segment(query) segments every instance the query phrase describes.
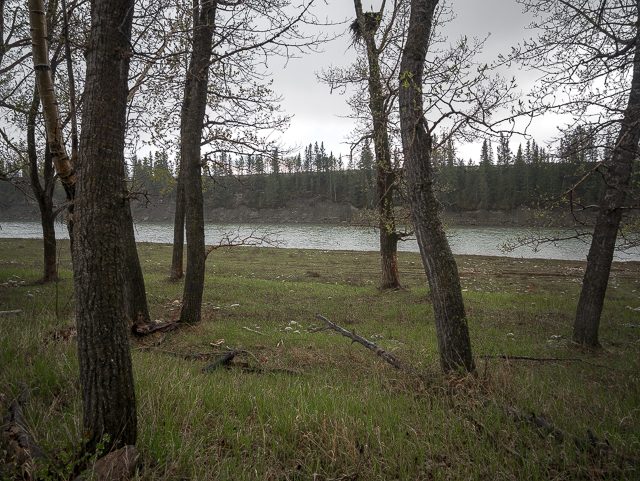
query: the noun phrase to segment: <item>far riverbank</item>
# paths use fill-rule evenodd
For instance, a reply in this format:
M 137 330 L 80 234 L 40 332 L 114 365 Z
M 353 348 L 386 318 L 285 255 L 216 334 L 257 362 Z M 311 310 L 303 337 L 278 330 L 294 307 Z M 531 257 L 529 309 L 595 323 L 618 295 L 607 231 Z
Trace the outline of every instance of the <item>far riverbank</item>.
M 335 203 L 319 197 L 292 200 L 286 207 L 257 209 L 242 205 L 232 208 L 222 208 L 211 205 L 205 205 L 205 221 L 218 223 L 249 224 L 362 224 L 362 219 L 367 213 L 367 209 L 359 209 L 348 203 Z M 446 224 L 452 226 L 517 227 L 526 227 L 549 223 L 552 217 L 555 225 L 561 227 L 570 227 L 574 225 L 573 219 L 566 216 L 545 214 L 541 217 L 542 211 L 521 208 L 519 209 L 488 211 L 483 210 L 473 211 L 445 211 L 442 218 Z M 133 202 L 132 209 L 135 223 L 146 223 L 173 222 L 175 206 L 173 200 L 153 199 L 148 204 Z M 0 205 L 0 222 L 17 221 L 39 221 L 39 213 L 37 205 L 26 198 L 8 205 Z

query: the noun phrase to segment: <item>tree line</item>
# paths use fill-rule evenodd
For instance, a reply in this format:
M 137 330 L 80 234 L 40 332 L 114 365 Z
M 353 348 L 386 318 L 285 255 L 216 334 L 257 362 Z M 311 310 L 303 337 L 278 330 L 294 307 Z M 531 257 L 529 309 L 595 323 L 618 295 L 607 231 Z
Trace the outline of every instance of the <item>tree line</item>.
M 524 208 L 542 208 L 575 183 L 602 160 L 607 151 L 593 146 L 586 150 L 580 144 L 590 139 L 579 127 L 559 143 L 557 151 L 553 154 L 533 140 L 518 145 L 517 151 L 513 152 L 506 137 L 484 141 L 477 159 L 465 160 L 458 156 L 455 144 L 451 139 L 433 153 L 434 173 L 438 198 L 446 211 L 505 210 Z M 272 153 L 241 156 L 233 156 L 223 152 L 210 160 L 203 181 L 204 198 L 209 206 L 232 208 L 242 205 L 256 209 L 285 207 L 289 201 L 301 198 L 320 197 L 331 201 L 349 203 L 358 208 L 374 208 L 377 202 L 374 157 L 369 144 L 365 144 L 355 160 L 352 155 L 347 161 L 324 151 L 323 143 L 314 142 L 306 147 L 303 154 L 281 157 L 277 149 Z M 154 152 L 140 159 L 134 158 L 129 169 L 130 180 L 136 190 L 146 191 L 152 199 L 176 200 L 176 175 L 175 168 L 165 152 Z M 596 204 L 603 195 L 605 184 L 595 177 L 590 177 L 577 187 L 574 199 L 587 205 Z M 631 188 L 633 192 L 639 179 L 636 167 Z M 402 205 L 402 191 L 396 193 L 397 204 Z

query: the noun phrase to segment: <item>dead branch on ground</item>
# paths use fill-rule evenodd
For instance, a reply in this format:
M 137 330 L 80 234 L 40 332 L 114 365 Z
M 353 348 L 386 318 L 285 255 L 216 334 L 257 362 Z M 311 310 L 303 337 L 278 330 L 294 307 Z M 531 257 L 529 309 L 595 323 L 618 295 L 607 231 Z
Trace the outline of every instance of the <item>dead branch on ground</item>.
M 613 369 L 607 366 L 590 362 L 580 358 L 545 358 L 525 356 L 516 356 L 505 354 L 498 354 L 494 355 L 481 355 L 477 357 L 488 359 L 495 358 L 509 360 L 524 360 L 540 362 L 580 362 L 594 366 L 609 369 Z
M 389 353 L 382 349 L 374 343 L 355 333 L 355 329 L 352 333 L 346 330 L 329 320 L 325 317 L 319 314 L 314 317 L 323 321 L 332 329 L 346 337 L 352 339 L 352 343 L 357 342 L 361 344 L 368 349 L 372 351 L 385 360 L 390 364 L 400 370 L 407 372 L 420 378 L 421 379 L 427 379 L 427 375 L 410 366 L 406 365 Z

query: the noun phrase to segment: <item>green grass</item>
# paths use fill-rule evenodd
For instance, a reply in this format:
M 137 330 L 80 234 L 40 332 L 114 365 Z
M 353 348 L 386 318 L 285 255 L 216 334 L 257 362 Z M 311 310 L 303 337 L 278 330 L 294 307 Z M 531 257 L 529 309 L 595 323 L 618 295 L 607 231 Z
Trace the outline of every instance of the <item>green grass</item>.
M 543 415 L 556 426 L 583 438 L 588 431 L 608 441 L 618 454 L 640 456 L 640 312 L 628 308 L 640 307 L 640 263 L 614 264 L 600 331 L 602 350 L 586 350 L 569 342 L 584 263 L 466 256 L 457 257 L 479 376 L 447 381 L 441 375 L 428 287 L 418 254 L 399 253 L 402 291 L 378 290 L 378 253 L 245 248 L 214 251 L 207 261 L 202 324 L 170 332 L 160 347 L 153 347 L 164 334 L 131 340 L 138 401 L 138 479 L 266 479 L 315 480 L 339 479 L 358 470 L 361 479 L 640 479 L 636 468 L 611 457 L 578 452 L 571 442 L 560 443 L 526 424 L 512 422 L 498 407 L 480 404 L 476 393 L 524 411 Z M 68 243 L 60 242 L 61 282 L 43 285 L 35 283 L 41 274 L 41 240 L 1 240 L 0 245 L 0 310 L 23 309 L 23 315 L 0 317 L 0 391 L 12 399 L 23 380 L 32 390 L 25 412 L 35 438 L 59 455 L 64 446 L 79 443 L 82 421 L 75 340 L 57 339 L 49 333 L 73 326 L 74 298 Z M 152 318 L 168 320 L 175 314 L 184 284 L 167 281 L 171 250 L 167 245 L 139 244 Z M 329 331 L 307 334 L 306 329 L 321 325 L 313 316 L 318 313 L 363 336 L 383 336 L 375 341 L 395 356 L 427 373 L 427 382 L 398 371 L 361 346 Z M 242 354 L 237 366 L 205 374 L 203 368 L 229 347 L 250 350 L 258 360 Z M 495 359 L 498 353 L 537 357 L 580 358 L 588 362 L 542 362 Z M 299 376 L 283 372 L 253 373 L 242 371 L 241 361 L 260 368 L 296 370 Z M 212 358 L 193 361 L 167 355 L 160 350 L 187 353 L 210 353 Z

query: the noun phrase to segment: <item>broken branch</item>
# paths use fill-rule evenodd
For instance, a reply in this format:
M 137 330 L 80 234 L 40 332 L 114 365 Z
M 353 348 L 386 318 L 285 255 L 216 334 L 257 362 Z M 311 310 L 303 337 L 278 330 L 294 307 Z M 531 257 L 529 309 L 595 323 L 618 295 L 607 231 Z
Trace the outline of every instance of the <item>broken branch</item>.
M 325 317 L 319 314 L 314 317 L 325 322 L 329 327 L 342 335 L 350 339 L 354 342 L 358 342 L 368 349 L 372 351 L 396 368 L 414 375 L 422 379 L 427 379 L 426 375 L 418 371 L 414 368 L 406 365 L 392 355 L 381 348 L 374 343 L 358 335 L 354 332 L 350 332 L 332 322 Z

